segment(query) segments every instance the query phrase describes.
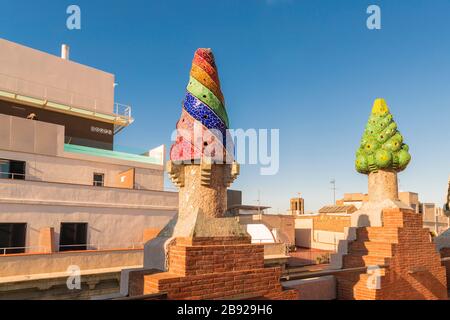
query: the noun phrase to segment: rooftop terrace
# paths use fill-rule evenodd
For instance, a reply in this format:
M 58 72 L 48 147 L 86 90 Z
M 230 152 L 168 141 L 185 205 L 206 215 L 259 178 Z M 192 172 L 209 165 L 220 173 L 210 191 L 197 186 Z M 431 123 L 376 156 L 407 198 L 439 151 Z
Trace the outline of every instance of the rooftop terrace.
M 153 157 L 121 152 L 94 148 L 83 146 L 68 144 L 64 144 L 64 150 L 65 152 L 102 157 L 110 158 L 114 159 L 132 161 L 150 164 L 161 165 L 163 159 L 157 157 Z

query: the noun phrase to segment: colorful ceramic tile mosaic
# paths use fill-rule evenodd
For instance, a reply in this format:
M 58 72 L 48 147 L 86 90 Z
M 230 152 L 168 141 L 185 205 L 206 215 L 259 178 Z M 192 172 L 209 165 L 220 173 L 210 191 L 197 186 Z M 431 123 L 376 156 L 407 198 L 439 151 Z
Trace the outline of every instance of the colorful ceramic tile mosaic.
M 228 118 L 227 114 L 223 105 L 217 97 L 206 87 L 193 77 L 190 77 L 189 83 L 187 89 L 191 93 L 200 100 L 211 108 L 221 119 L 228 127 Z
M 219 131 L 220 140 L 216 135 L 215 130 L 210 130 L 204 126 L 198 121 L 191 117 L 189 113 L 183 108 L 181 118 L 177 123 L 177 143 L 173 145 L 181 144 L 181 146 L 171 148 L 171 160 L 173 155 L 174 158 L 183 157 L 192 153 L 198 157 L 202 154 L 218 162 L 223 162 L 226 154 L 222 141 L 221 134 Z
M 217 69 L 214 58 L 212 54 L 210 49 L 200 48 L 194 53 L 197 55 L 198 55 L 208 62 L 216 71 L 217 74 Z
M 234 148 L 231 137 L 227 131 L 228 127 L 228 118 L 221 89 L 214 57 L 210 49 L 198 49 L 195 53 L 186 94 L 183 104 L 183 108 L 181 116 L 177 124 L 177 138 L 170 151 L 170 157 L 172 161 L 190 162 L 206 157 L 210 158 L 216 162 L 233 160 Z
M 191 77 L 195 78 L 196 79 L 206 87 L 210 89 L 217 97 L 224 105 L 224 98 L 220 89 L 220 88 L 205 71 L 199 67 L 195 65 L 192 65 L 191 74 L 190 72 Z
M 357 151 L 355 165 L 358 172 L 366 174 L 380 170 L 389 170 L 398 172 L 402 171 L 407 167 L 411 160 L 411 156 L 409 152 L 409 146 L 404 143 L 403 137 L 398 130 L 395 122 L 387 104 L 384 99 L 379 98 L 375 100 L 370 117 L 367 124 L 359 147 Z
M 217 130 L 221 133 L 222 139 L 226 137 L 226 130 L 227 128 L 223 121 L 206 105 L 194 96 L 187 91 L 183 105 L 189 114 L 198 121 L 200 121 L 203 125 L 209 129 L 213 130 Z
M 177 141 L 171 146 L 170 155 L 170 159 L 173 161 L 184 161 L 191 160 L 200 159 L 202 155 L 200 150 L 194 148 L 194 147 L 189 141 L 185 141 L 182 136 L 178 136 L 180 137 L 177 137 Z
M 201 68 L 210 75 L 211 78 L 215 81 L 218 86 L 220 86 L 217 70 L 212 66 L 203 58 L 200 55 L 196 54 L 194 55 L 193 64 L 198 66 Z

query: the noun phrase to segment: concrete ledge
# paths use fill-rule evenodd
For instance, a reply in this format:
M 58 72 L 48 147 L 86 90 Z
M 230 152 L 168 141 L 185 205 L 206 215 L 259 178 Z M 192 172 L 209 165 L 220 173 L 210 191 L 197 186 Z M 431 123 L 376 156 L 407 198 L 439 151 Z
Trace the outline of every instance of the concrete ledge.
M 7 204 L 33 205 L 61 206 L 77 207 L 100 208 L 108 208 L 131 209 L 145 209 L 150 210 L 173 211 L 177 211 L 179 207 L 175 206 L 168 206 L 146 205 L 118 204 L 117 205 L 105 203 L 85 202 L 56 201 L 58 200 L 44 201 L 28 199 L 12 199 L 4 198 L 0 199 L 0 203 Z
M 120 249 L 118 250 L 80 251 L 73 251 L 60 253 L 42 254 L 38 253 L 34 254 L 24 254 L 0 256 L 0 279 L 7 277 L 16 277 L 19 279 L 27 280 L 35 277 L 42 278 L 42 274 L 47 274 L 43 277 L 48 277 L 52 274 L 55 276 L 63 276 L 68 274 L 68 267 L 74 265 L 80 268 L 81 273 L 96 270 L 115 268 L 126 268 L 130 266 L 138 266 L 142 267 L 143 249 Z M 12 281 L 12 278 L 5 281 Z
M 67 279 L 71 274 L 67 272 L 55 272 L 51 273 L 46 273 L 25 275 L 2 277 L 0 277 L 0 285 L 5 284 L 10 285 L 14 283 L 22 283 L 28 281 L 45 280 L 62 278 Z M 135 268 L 139 266 L 119 266 L 121 267 L 105 268 L 86 270 L 80 270 L 80 276 L 96 275 L 109 274 L 115 274 L 121 272 L 125 268 Z M 1 287 L 0 291 L 2 291 Z
M 326 276 L 306 279 L 287 281 L 282 283 L 282 286 L 286 289 L 295 289 L 299 291 L 299 300 L 332 300 L 336 299 L 336 281 L 335 277 L 330 275 L 331 276 Z

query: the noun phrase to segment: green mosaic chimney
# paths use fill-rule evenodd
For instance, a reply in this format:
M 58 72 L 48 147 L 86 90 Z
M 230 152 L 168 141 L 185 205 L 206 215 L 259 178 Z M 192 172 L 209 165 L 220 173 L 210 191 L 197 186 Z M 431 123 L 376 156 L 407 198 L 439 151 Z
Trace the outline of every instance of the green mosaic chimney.
M 384 99 L 376 99 L 373 106 L 372 112 L 367 123 L 360 145 L 356 153 L 356 158 L 355 165 L 357 171 L 363 174 L 367 174 L 381 170 L 387 170 L 399 172 L 405 169 L 411 160 L 411 156 L 409 153 L 409 148 L 407 144 L 403 143 L 403 137 L 397 129 L 397 126 Z

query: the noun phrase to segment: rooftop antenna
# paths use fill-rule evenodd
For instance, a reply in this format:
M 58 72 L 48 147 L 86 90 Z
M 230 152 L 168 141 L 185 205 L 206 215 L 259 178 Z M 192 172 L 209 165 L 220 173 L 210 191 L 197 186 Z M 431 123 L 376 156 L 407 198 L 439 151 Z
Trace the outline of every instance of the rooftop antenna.
M 258 189 L 258 196 L 257 201 L 258 213 L 260 219 L 261 217 L 260 202 L 260 189 Z
M 337 204 L 336 203 L 336 180 L 333 178 L 330 182 L 330 183 L 332 186 L 332 188 L 331 188 L 333 191 L 333 205 Z

